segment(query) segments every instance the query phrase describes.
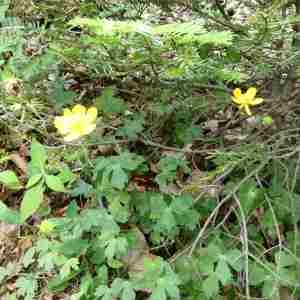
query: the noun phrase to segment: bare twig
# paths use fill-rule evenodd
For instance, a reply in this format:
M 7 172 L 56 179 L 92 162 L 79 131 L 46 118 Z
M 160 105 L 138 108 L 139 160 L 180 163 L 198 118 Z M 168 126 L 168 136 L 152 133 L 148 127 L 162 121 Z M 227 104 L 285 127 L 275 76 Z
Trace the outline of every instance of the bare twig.
M 244 183 L 248 180 L 253 176 L 257 174 L 260 170 L 264 168 L 268 161 L 261 163 L 257 168 L 256 168 L 240 181 L 230 193 L 225 197 L 219 203 L 212 212 L 199 232 L 194 242 L 193 243 L 189 252 L 189 256 L 193 256 L 192 255 L 196 248 L 199 242 L 203 236 L 209 224 L 210 224 L 214 217 L 217 212 L 218 214 L 219 209 L 230 199 L 231 199 L 233 195 L 237 192 L 242 185 Z
M 245 283 L 246 295 L 246 299 L 249 300 L 251 299 L 250 293 L 249 278 L 249 248 L 248 241 L 247 224 L 245 215 L 241 204 L 239 199 L 235 193 L 234 192 L 233 197 L 239 208 L 241 216 L 242 228 L 242 243 L 244 251 L 245 267 Z

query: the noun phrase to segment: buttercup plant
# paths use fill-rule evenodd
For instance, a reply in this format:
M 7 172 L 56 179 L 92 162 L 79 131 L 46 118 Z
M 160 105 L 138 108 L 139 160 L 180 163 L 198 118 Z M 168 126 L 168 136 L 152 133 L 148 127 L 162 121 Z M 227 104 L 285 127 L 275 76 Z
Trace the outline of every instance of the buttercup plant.
M 263 98 L 256 98 L 257 90 L 255 87 L 251 87 L 244 93 L 243 94 L 240 88 L 238 88 L 234 89 L 233 94 L 232 101 L 237 104 L 238 104 L 238 108 L 241 110 L 244 109 L 247 115 L 251 116 L 252 114 L 251 109 L 250 111 L 250 106 L 253 106 L 261 104 L 264 100 Z
M 91 133 L 91 132 L 95 130 L 96 126 L 96 121 L 98 112 L 96 107 L 91 107 L 87 109 L 86 107 L 80 104 L 76 104 L 72 109 L 64 109 L 63 116 L 59 116 L 55 117 L 54 124 L 60 134 L 64 136 L 64 140 L 67 142 L 73 141 Z

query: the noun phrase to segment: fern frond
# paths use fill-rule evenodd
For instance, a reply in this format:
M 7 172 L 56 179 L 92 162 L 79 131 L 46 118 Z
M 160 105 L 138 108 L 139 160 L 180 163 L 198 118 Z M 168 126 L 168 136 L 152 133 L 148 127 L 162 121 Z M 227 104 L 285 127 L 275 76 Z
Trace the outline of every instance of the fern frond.
M 226 46 L 232 44 L 232 33 L 226 31 L 224 32 L 209 32 L 198 22 L 189 22 L 168 24 L 166 25 L 151 26 L 139 21 L 115 21 L 103 19 L 82 18 L 78 17 L 70 21 L 71 26 L 76 26 L 85 27 L 98 35 L 127 34 L 133 33 L 146 34 L 156 39 L 159 35 L 162 40 L 174 39 L 175 37 L 177 43 L 182 44 L 196 43 L 203 44 L 207 44 L 222 45 Z
M 99 35 L 109 35 L 119 33 L 125 34 L 134 33 L 144 33 L 151 32 L 151 27 L 141 22 L 131 21 L 115 21 L 104 19 L 96 19 L 76 17 L 69 22 L 70 25 L 75 26 L 85 27 L 91 30 L 95 33 Z
M 175 35 L 184 35 L 188 34 L 192 35 L 199 34 L 206 32 L 206 31 L 203 26 L 204 25 L 199 22 L 185 22 L 181 23 L 173 23 L 162 25 L 155 26 L 153 31 L 157 34 L 161 34 L 166 35 L 166 34 Z

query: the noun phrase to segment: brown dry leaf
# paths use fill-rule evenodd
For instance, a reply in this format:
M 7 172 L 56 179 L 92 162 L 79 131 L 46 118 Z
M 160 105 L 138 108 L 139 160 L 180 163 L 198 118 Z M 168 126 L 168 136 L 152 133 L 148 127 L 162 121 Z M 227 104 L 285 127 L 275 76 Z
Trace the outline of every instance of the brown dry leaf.
M 23 253 L 28 249 L 32 247 L 32 240 L 30 238 L 26 238 L 22 240 L 18 243 L 18 249 Z
M 284 287 L 280 287 L 280 300 L 295 300 L 294 296 L 293 296 L 288 288 Z
M 236 128 L 236 129 L 227 130 L 224 136 L 225 140 L 229 141 L 230 142 L 242 141 L 246 139 L 247 139 L 248 135 L 242 133 L 240 128 Z
M 16 289 L 16 282 L 11 282 L 13 283 L 7 283 L 6 286 L 7 290 L 11 292 L 14 292 Z
M 17 167 L 21 170 L 23 174 L 27 174 L 27 163 L 23 157 L 21 157 L 18 153 L 14 153 L 9 156 L 9 157 L 12 162 L 14 162 Z
M 136 238 L 136 244 L 133 248 L 129 250 L 127 255 L 122 258 L 122 261 L 126 267 L 130 270 L 132 266 L 140 257 L 149 252 L 149 248 L 146 240 L 142 232 L 136 227 L 135 227 L 130 231 L 133 232 Z
M 42 300 L 53 300 L 54 296 L 53 294 L 46 294 L 42 296 Z
M 205 126 L 205 129 L 207 129 L 214 133 L 218 131 L 219 127 L 219 121 L 217 120 L 210 120 L 206 122 L 204 126 Z
M 2 222 L 0 222 L 0 266 L 7 259 L 13 250 L 16 246 L 15 244 L 15 240 L 13 237 L 17 235 L 16 234 L 18 230 L 18 226 L 16 225 L 7 224 Z
M 150 253 L 146 253 L 141 256 L 130 266 L 129 270 L 129 274 L 130 278 L 137 278 L 135 279 L 141 278 L 143 277 L 146 270 L 145 269 L 145 260 L 150 260 L 155 261 L 153 260 L 159 259 L 159 256 L 153 255 Z M 141 289 L 139 290 L 146 293 L 150 293 L 152 292 L 150 289 L 144 288 L 146 289 Z
M 3 222 L 0 222 L 0 240 L 1 240 L 5 237 L 7 237 L 12 236 L 16 234 L 18 230 L 18 225 L 12 224 L 7 224 Z
M 172 183 L 169 184 L 165 187 L 161 187 L 161 192 L 168 194 L 179 195 L 181 194 L 181 190 L 176 184 Z
M 154 255 L 153 255 L 149 252 L 150 250 L 146 240 L 143 233 L 136 227 L 134 227 L 131 231 L 134 233 L 137 239 L 137 242 L 134 248 L 129 250 L 128 254 L 124 257 L 123 256 L 122 261 L 127 268 L 128 270 L 129 276 L 132 278 L 138 278 L 142 277 L 145 272 L 145 265 L 144 263 L 146 259 L 155 260 L 159 258 L 158 256 Z M 147 293 L 151 293 L 151 290 L 147 289 L 140 290 Z
M 159 171 L 156 164 L 154 162 L 150 161 L 150 171 L 156 174 L 160 172 Z
M 18 79 L 14 78 L 12 78 L 3 81 L 3 87 L 5 92 L 7 96 L 17 96 L 21 93 L 22 89 L 22 81 Z

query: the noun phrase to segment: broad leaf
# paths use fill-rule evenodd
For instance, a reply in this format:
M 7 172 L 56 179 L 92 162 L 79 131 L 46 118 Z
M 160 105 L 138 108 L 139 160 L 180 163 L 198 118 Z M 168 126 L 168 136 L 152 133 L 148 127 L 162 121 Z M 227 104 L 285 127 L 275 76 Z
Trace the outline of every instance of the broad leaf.
M 30 273 L 29 275 L 25 275 L 21 277 L 18 278 L 16 282 L 17 291 L 17 295 L 26 297 L 26 299 L 33 299 L 38 288 L 37 281 Z
M 68 257 L 76 256 L 80 256 L 81 253 L 86 250 L 89 244 L 90 243 L 86 240 L 78 239 L 73 239 L 65 242 L 64 243 L 61 247 L 59 247 L 58 251 L 64 255 Z
M 74 270 L 76 271 L 79 270 L 79 262 L 78 258 L 71 258 L 61 267 L 60 272 L 60 276 L 62 279 L 66 279 L 67 278 L 71 275 L 73 269 Z
M 34 258 L 35 252 L 36 254 L 36 249 L 35 247 L 31 247 L 30 249 L 26 251 L 25 255 L 23 257 L 22 262 L 25 268 L 26 268 L 30 265 L 35 261 Z
M 36 140 L 35 139 L 32 141 L 30 155 L 31 155 L 30 170 L 30 175 L 34 175 L 38 173 L 42 173 L 44 169 L 47 159 L 47 154 L 45 149 L 42 144 L 41 144 Z
M 111 182 L 112 186 L 118 188 L 119 190 L 123 190 L 128 182 L 129 179 L 127 175 L 123 170 L 119 164 L 115 164 L 112 169 Z
M 106 88 L 102 93 L 101 97 L 99 97 L 96 101 L 97 107 L 98 109 L 103 111 L 107 115 L 123 113 L 126 109 L 126 106 L 123 100 L 114 96 L 114 93 L 112 88 Z
M 20 217 L 19 213 L 15 211 L 14 211 L 7 207 L 4 203 L 0 201 L 0 221 L 2 221 L 6 223 L 13 224 L 21 224 Z
M 218 279 L 216 275 L 217 274 L 212 273 L 204 280 L 203 285 L 203 290 L 208 299 L 209 298 L 210 298 L 217 295 L 219 291 L 219 284 Z
M 42 179 L 43 175 L 41 172 L 40 174 L 36 174 L 30 177 L 26 185 L 26 189 L 28 189 L 32 187 L 38 183 L 40 183 L 38 182 Z
M 47 187 L 54 191 L 59 192 L 64 192 L 65 190 L 64 186 L 62 182 L 58 176 L 50 175 L 46 175 L 45 178 L 46 183 Z
M 1 172 L 0 173 L 0 183 L 7 187 L 8 189 L 17 190 L 21 188 L 22 186 L 18 178 L 14 172 L 9 170 Z
M 28 217 L 29 217 L 37 211 L 43 200 L 43 191 L 44 191 L 42 183 L 39 183 L 26 191 L 20 207 L 21 221 L 25 222 Z
M 220 259 L 218 262 L 216 269 L 216 271 L 215 271 L 218 278 L 223 285 L 229 284 L 232 280 L 232 275 L 231 271 L 226 262 L 224 259 Z
M 251 180 L 246 182 L 240 187 L 239 194 L 239 199 L 241 203 L 241 205 L 246 216 L 248 215 L 256 208 L 261 204 L 264 198 L 263 197 L 260 189 L 258 189 L 255 182 Z

